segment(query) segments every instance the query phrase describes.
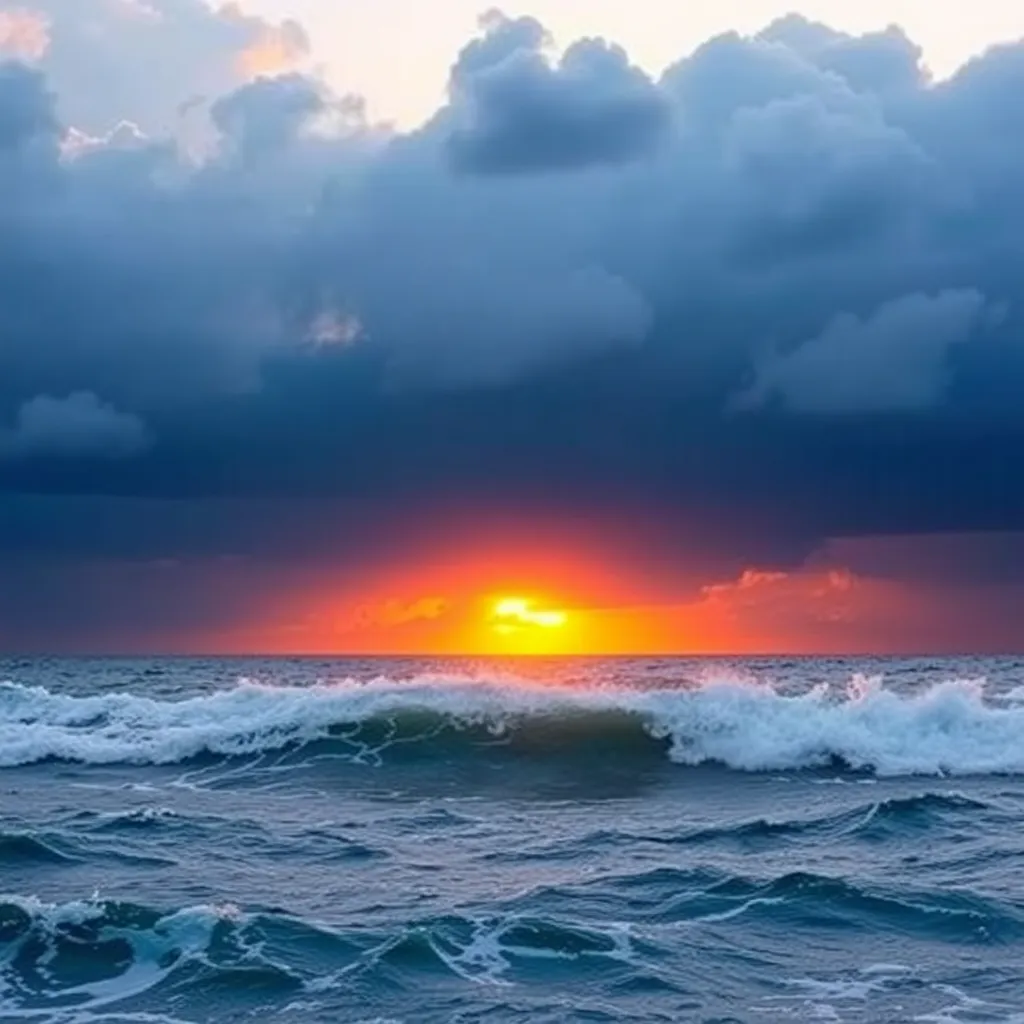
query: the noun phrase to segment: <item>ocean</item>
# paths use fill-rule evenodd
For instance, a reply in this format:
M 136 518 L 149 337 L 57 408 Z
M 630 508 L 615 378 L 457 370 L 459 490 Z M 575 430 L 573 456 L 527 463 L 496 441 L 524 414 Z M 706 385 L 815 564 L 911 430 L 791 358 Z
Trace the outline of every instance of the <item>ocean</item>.
M 62 1024 L 208 1022 L 487 1022 L 830 1022 L 966 1024 L 1024 1021 L 1024 661 L 1015 659 L 523 660 L 519 662 L 176 659 L 0 660 L 0 1020 Z

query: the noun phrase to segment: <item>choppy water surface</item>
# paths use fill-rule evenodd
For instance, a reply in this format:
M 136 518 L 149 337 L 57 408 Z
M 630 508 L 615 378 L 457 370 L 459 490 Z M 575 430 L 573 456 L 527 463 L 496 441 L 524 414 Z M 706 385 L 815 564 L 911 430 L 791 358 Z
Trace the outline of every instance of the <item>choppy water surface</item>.
M 177 660 L 0 661 L 0 1021 L 562 1022 L 679 1021 L 1024 1022 L 1024 662 L 1002 659 L 943 661 L 577 661 L 504 663 Z

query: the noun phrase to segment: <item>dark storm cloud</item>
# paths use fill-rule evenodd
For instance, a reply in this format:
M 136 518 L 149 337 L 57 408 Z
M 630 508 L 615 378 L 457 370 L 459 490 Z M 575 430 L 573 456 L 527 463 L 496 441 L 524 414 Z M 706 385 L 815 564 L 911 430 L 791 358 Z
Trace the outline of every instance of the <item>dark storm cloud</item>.
M 484 19 L 485 37 L 469 45 L 453 69 L 451 88 L 454 111 L 461 125 L 452 133 L 449 143 L 452 159 L 457 169 L 484 174 L 524 173 L 582 168 L 592 165 L 622 163 L 650 152 L 668 128 L 672 109 L 667 98 L 641 70 L 630 65 L 625 51 L 602 40 L 582 40 L 572 45 L 554 65 L 543 52 L 544 36 L 541 27 L 530 18 L 512 21 L 495 12 Z
M 791 410 L 821 413 L 915 412 L 932 408 L 947 389 L 950 369 L 949 349 L 976 336 L 986 311 L 985 297 L 975 290 L 945 291 L 935 296 L 912 294 L 885 304 L 864 320 L 850 314 L 838 315 L 819 335 L 787 353 L 774 353 L 760 366 L 754 386 L 735 398 L 734 407 L 750 409 L 776 398 Z M 992 309 L 988 314 L 997 319 L 1000 311 Z
M 1024 45 L 1007 45 L 975 60 L 947 82 L 929 83 L 915 45 L 896 29 L 854 38 L 791 16 L 754 37 L 727 35 L 708 42 L 652 84 L 611 43 L 579 42 L 558 59 L 538 22 L 494 16 L 456 60 L 449 103 L 421 130 L 394 136 L 365 124 L 357 102 L 332 96 L 322 83 L 293 74 L 244 82 L 235 59 L 276 56 L 267 25 L 182 2 L 133 6 L 135 18 L 159 8 L 171 40 L 216 38 L 217 94 L 207 107 L 208 152 L 199 164 L 186 158 L 141 106 L 188 102 L 190 71 L 149 86 L 139 67 L 143 45 L 91 50 L 79 37 L 77 61 L 107 61 L 126 106 L 117 111 L 106 88 L 70 74 L 55 40 L 82 30 L 79 9 L 23 3 L 47 14 L 47 60 L 30 53 L 28 25 L 18 28 L 19 46 L 49 77 L 12 62 L 0 69 L 0 294 L 0 423 L 14 431 L 33 400 L 89 393 L 105 421 L 141 423 L 152 446 L 121 459 L 55 457 L 38 444 L 0 466 L 4 491 L 58 495 L 105 493 L 121 500 L 355 498 L 366 505 L 348 526 L 357 533 L 380 509 L 523 507 L 565 510 L 647 507 L 721 533 L 714 545 L 769 562 L 798 561 L 829 534 L 1024 526 L 1024 485 L 1017 484 L 1024 360 L 1018 294 L 1021 271 Z
M 300 330 L 285 292 L 309 223 L 309 211 L 330 178 L 345 175 L 345 138 L 358 129 L 349 110 L 320 97 L 317 85 L 292 76 L 250 84 L 220 100 L 214 111 L 222 133 L 219 152 L 198 169 L 183 160 L 172 145 L 125 127 L 104 138 L 69 132 L 59 126 L 43 76 L 16 64 L 0 67 L 0 172 L 5 184 L 0 210 L 8 242 L 0 253 L 0 332 L 0 401 L 9 409 L 35 395 L 91 391 L 131 413 L 147 406 L 198 401 L 208 394 L 238 394 L 258 388 L 261 359 Z M 298 138 L 313 115 L 328 117 L 335 135 L 329 147 L 318 138 Z
M 151 445 L 151 440 L 145 425 L 138 417 L 120 412 L 110 405 L 102 402 L 91 392 L 76 392 L 62 399 L 41 395 L 24 403 L 18 411 L 15 423 L 12 428 L 0 431 L 0 459 L 27 459 L 43 457 L 89 457 L 119 459 L 138 455 Z

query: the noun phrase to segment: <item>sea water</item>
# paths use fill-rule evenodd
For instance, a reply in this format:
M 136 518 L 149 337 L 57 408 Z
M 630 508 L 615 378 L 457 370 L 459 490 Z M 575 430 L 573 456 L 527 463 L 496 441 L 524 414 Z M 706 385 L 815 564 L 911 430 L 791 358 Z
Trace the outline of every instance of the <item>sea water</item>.
M 1011 659 L 420 661 L 416 660 L 0 660 L 0 1021 L 93 1022 L 700 1022 L 1024 1022 L 1024 662 Z

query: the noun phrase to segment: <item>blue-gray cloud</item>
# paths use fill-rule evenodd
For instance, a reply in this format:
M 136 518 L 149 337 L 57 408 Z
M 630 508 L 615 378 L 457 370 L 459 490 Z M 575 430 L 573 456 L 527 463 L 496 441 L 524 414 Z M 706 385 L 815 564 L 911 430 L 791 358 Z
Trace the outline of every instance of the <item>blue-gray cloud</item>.
M 8 429 L 0 429 L 0 459 L 77 458 L 121 459 L 139 455 L 151 446 L 152 439 L 143 421 L 135 415 L 119 411 L 90 392 L 77 392 L 61 398 L 41 394 L 24 403 L 18 411 L 14 425 Z
M 102 493 L 157 499 L 219 495 L 326 496 L 410 508 L 482 497 L 595 508 L 635 499 L 724 523 L 723 510 L 742 508 L 762 529 L 785 520 L 781 547 L 788 553 L 827 533 L 1024 525 L 1024 490 L 1015 483 L 1024 359 L 1018 301 L 1024 209 L 1019 184 L 1024 44 L 995 48 L 940 84 L 928 81 L 917 48 L 897 29 L 856 38 L 792 17 L 751 38 L 732 34 L 710 41 L 651 83 L 610 43 L 571 44 L 561 57 L 538 22 L 494 16 L 455 61 L 449 100 L 422 129 L 398 135 L 367 124 L 357 102 L 333 96 L 322 82 L 292 73 L 243 81 L 231 71 L 201 111 L 208 144 L 196 162 L 149 111 L 116 108 L 114 92 L 41 62 L 0 67 L 0 422 L 9 425 L 35 396 L 89 392 L 142 421 L 160 443 L 128 460 L 5 459 L 0 486 L 6 493 Z M 104 49 L 115 78 L 139 76 L 135 52 Z M 53 40 L 79 17 L 56 4 L 46 7 Z M 166 81 L 160 109 L 191 99 L 188 82 Z M 222 70 L 248 45 L 248 35 L 218 51 Z M 949 499 L 951 453 L 960 475 Z
M 299 132 L 327 107 L 329 101 L 315 82 L 299 74 L 290 74 L 272 78 L 262 77 L 218 100 L 212 106 L 211 117 L 222 138 L 243 160 L 250 161 L 266 154 L 283 150 L 296 141 Z
M 629 61 L 623 49 L 598 39 L 582 40 L 570 46 L 556 64 L 542 51 L 545 40 L 541 27 L 531 19 L 510 20 L 493 13 L 485 22 L 485 36 L 468 46 L 453 69 L 451 91 L 455 124 L 448 144 L 455 168 L 481 174 L 509 174 L 568 170 L 627 162 L 652 152 L 669 128 L 672 110 L 667 95 Z
M 976 337 L 987 311 L 990 318 L 999 318 L 1000 311 L 986 307 L 985 297 L 974 289 L 946 291 L 934 296 L 914 294 L 886 303 L 865 319 L 843 313 L 832 320 L 821 334 L 789 352 L 772 354 L 759 366 L 754 384 L 736 397 L 734 404 L 739 409 L 756 407 L 776 398 L 793 411 L 827 414 L 914 412 L 931 409 L 940 402 L 949 384 L 951 372 L 950 350 Z
M 58 126 L 44 77 L 40 74 L 17 62 L 0 63 L 0 151 L 6 154 L 19 153 L 40 138 L 51 138 L 56 134 Z
M 892 98 L 920 88 L 928 82 L 923 63 L 923 51 L 898 26 L 892 25 L 883 30 L 855 36 L 833 30 L 824 24 L 810 22 L 797 15 L 789 15 L 771 24 L 757 37 L 760 41 L 780 44 L 824 70 L 833 72 L 856 90 Z
M 127 405 L 250 391 L 259 386 L 261 360 L 269 351 L 285 345 L 297 331 L 285 287 L 310 225 L 310 212 L 330 179 L 344 172 L 346 140 L 362 128 L 349 117 L 343 126 L 316 84 L 291 76 L 245 85 L 219 102 L 214 111 L 221 138 L 214 154 L 197 168 L 171 142 L 124 127 L 103 138 L 72 132 L 57 119 L 55 99 L 40 73 L 12 62 L 0 66 L 0 123 L 10 126 L 0 136 L 0 172 L 6 185 L 0 211 L 10 242 L 0 253 L 0 327 L 11 342 L 0 347 L 0 393 L 9 403 L 37 393 L 91 390 Z M 303 135 L 304 124 L 318 115 L 331 115 L 331 142 Z

